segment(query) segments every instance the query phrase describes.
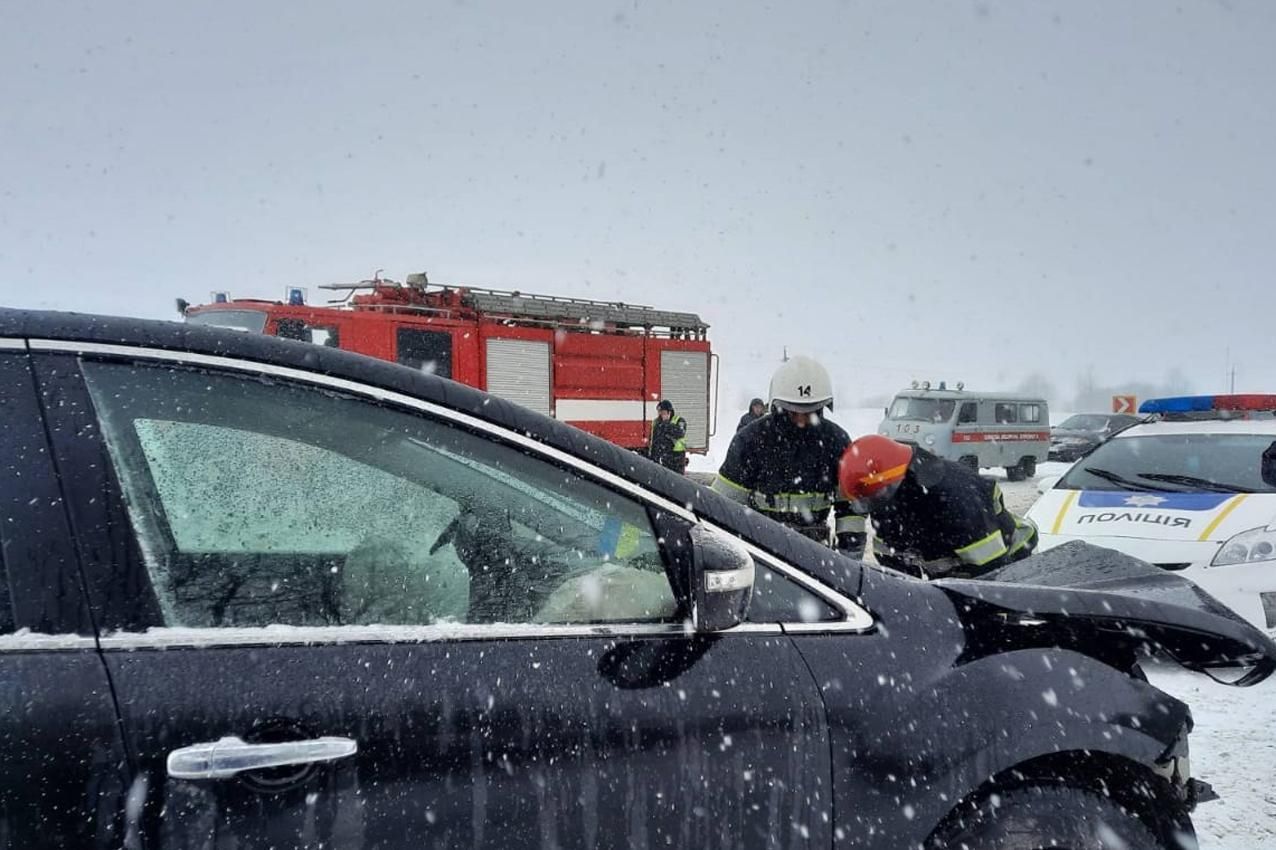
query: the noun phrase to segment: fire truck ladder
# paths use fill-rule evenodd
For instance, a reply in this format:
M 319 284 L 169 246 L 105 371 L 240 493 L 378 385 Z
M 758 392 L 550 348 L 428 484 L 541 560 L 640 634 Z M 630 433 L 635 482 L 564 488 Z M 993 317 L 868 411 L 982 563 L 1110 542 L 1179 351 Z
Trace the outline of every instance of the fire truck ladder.
M 568 328 L 617 329 L 636 329 L 685 339 L 704 339 L 709 326 L 695 313 L 661 310 L 648 306 L 573 297 L 556 296 L 480 287 L 430 284 L 424 275 L 410 275 L 407 284 L 380 278 L 353 284 L 323 284 L 318 288 L 346 292 L 345 298 L 333 303 L 345 303 L 355 291 L 384 289 L 411 292 L 411 303 L 387 303 L 384 309 L 440 313 L 452 312 L 431 299 L 459 292 L 463 305 L 492 319 Z M 376 309 L 378 305 L 360 305 L 364 309 Z

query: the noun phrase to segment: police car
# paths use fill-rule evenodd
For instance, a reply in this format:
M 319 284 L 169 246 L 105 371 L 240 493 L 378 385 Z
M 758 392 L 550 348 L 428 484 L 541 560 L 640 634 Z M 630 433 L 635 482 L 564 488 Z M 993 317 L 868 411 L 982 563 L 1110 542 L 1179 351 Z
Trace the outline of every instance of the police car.
M 1060 479 L 1043 481 L 1042 495 L 1027 514 L 1040 529 L 1042 550 L 1076 539 L 1110 548 L 1182 574 L 1259 627 L 1276 628 L 1276 416 L 1276 394 L 1183 397 L 1149 400 L 1139 410 L 1149 417 L 1105 442 L 1079 460 Z

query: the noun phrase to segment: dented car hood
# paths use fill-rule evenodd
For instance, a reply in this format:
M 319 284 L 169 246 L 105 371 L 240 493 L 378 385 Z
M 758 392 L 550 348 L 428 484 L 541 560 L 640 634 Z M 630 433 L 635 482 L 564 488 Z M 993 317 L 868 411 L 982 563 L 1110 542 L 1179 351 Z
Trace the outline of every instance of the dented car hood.
M 1141 655 L 1167 657 L 1187 668 L 1213 675 L 1212 670 L 1242 668 L 1242 675 L 1225 683 L 1248 687 L 1268 677 L 1276 668 L 1276 642 L 1188 580 L 1120 552 L 1073 541 L 995 571 L 978 580 L 941 579 L 935 582 L 965 611 L 979 610 L 981 619 L 990 615 L 1019 630 L 1043 630 L 1089 654 L 1102 654 L 1118 646 L 1127 646 Z M 1086 648 L 1086 641 L 1102 642 Z

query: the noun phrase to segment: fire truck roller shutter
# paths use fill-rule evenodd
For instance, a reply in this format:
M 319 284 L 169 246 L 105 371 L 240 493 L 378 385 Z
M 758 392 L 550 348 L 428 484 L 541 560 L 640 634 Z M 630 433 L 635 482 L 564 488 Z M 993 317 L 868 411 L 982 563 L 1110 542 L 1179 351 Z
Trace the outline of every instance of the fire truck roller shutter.
M 708 445 L 709 409 L 709 361 L 707 352 L 693 351 L 663 350 L 661 354 L 661 397 L 671 401 L 676 412 L 687 420 L 686 445 L 691 449 L 706 449 Z
M 513 339 L 488 338 L 486 342 L 486 388 L 489 393 L 516 403 L 541 414 L 551 415 L 551 390 L 550 347 L 548 342 Z

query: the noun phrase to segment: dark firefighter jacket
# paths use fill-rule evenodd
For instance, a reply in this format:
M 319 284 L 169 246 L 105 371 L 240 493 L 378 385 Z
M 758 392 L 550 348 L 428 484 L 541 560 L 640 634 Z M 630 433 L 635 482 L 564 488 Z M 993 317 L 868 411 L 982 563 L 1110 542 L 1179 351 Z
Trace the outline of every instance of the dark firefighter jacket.
M 648 456 L 661 465 L 679 472 L 683 470 L 686 448 L 685 440 L 686 430 L 686 421 L 675 412 L 666 423 L 658 417 L 653 421 L 649 444 Z
M 1006 510 L 999 486 L 960 463 L 940 458 L 918 447 L 897 492 L 887 505 L 873 510 L 871 517 L 876 537 L 873 550 L 880 563 L 911 574 L 975 576 L 1030 555 L 1037 542 L 1036 526 Z
M 753 414 L 753 406 L 765 406 L 764 402 L 759 398 L 754 398 L 750 403 L 749 409 L 743 414 L 738 423 L 736 431 L 738 432 L 764 416 L 765 412 L 761 414 Z
M 827 542 L 827 526 L 830 510 L 833 515 L 838 548 L 858 557 L 863 554 L 865 517 L 854 514 L 849 503 L 838 491 L 838 465 L 850 439 L 840 426 L 824 418 L 805 428 L 795 427 L 786 415 L 772 413 L 764 416 L 735 434 L 712 488 L 724 496 L 747 505 L 811 537 Z

